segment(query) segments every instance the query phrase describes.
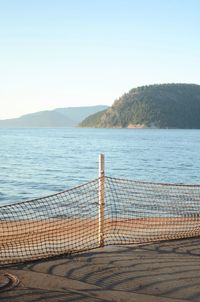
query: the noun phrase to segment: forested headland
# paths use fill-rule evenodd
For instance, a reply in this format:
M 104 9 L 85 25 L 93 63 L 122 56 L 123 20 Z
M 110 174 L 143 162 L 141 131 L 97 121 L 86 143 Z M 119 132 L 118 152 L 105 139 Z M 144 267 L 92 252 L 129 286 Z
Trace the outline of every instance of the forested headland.
M 124 94 L 119 99 L 115 100 L 112 106 L 106 110 L 94 114 L 88 117 L 83 122 L 79 123 L 81 127 L 91 127 L 114 128 L 177 128 L 200 129 L 200 85 L 192 84 L 158 84 L 156 85 L 152 85 L 135 88 Z

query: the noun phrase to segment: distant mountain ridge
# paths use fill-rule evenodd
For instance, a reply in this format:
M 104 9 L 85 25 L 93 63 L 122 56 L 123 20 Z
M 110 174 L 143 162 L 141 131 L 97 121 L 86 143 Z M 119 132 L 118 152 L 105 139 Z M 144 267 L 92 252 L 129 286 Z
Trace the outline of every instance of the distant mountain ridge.
M 74 107 L 58 108 L 48 111 L 42 111 L 34 113 L 27 114 L 22 116 L 18 118 L 10 119 L 0 120 L 0 128 L 24 128 L 57 127 L 75 127 L 83 120 L 88 116 L 97 112 L 108 108 L 108 106 L 102 105 L 98 105 L 96 106 Z
M 106 110 L 87 117 L 84 121 L 80 123 L 80 127 L 91 127 L 114 128 L 171 128 L 200 129 L 200 85 L 192 84 L 176 84 L 163 84 L 144 86 L 132 89 L 114 102 L 112 106 Z
M 108 106 L 102 105 L 98 105 L 96 106 L 92 106 L 76 107 L 58 108 L 53 111 L 55 111 L 69 118 L 73 121 L 74 126 L 78 125 L 83 120 L 90 115 L 94 114 L 100 111 L 104 110 L 108 108 Z

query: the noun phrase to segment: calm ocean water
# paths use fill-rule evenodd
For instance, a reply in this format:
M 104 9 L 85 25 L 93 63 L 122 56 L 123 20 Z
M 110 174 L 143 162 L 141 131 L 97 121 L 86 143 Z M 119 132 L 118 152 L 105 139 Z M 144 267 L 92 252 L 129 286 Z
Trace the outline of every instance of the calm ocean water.
M 0 204 L 11 203 L 43 196 L 67 189 L 98 177 L 98 157 L 99 153 L 105 153 L 106 169 L 106 175 L 111 176 L 136 180 L 177 183 L 185 183 L 187 184 L 196 183 L 200 184 L 200 130 L 174 130 L 140 129 L 86 129 L 72 128 L 52 129 L 0 129 Z

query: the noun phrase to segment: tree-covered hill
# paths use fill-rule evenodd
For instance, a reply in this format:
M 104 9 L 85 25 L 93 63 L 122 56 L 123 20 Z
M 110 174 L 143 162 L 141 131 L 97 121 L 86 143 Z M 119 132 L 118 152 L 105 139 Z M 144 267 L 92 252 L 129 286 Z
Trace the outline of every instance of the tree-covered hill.
M 107 110 L 102 110 L 104 111 L 101 111 L 91 115 L 82 121 L 80 124 L 81 127 L 100 127 L 100 125 L 98 125 L 98 121 L 100 121 L 102 116 L 104 115 L 104 112 L 105 114 Z
M 21 128 L 50 127 L 75 127 L 84 119 L 88 116 L 95 113 L 99 111 L 105 110 L 109 106 L 101 105 L 95 106 L 73 107 L 59 108 L 49 111 L 43 111 L 27 114 L 20 117 L 12 119 L 0 120 L 0 128 Z
M 170 128 L 187 128 L 200 129 L 200 85 L 190 84 L 161 84 L 159 85 L 154 85 L 138 87 L 131 90 L 115 101 L 113 105 L 106 110 L 91 116 L 84 120 L 80 125 L 82 127 L 120 127 L 140 128 L 143 127 Z

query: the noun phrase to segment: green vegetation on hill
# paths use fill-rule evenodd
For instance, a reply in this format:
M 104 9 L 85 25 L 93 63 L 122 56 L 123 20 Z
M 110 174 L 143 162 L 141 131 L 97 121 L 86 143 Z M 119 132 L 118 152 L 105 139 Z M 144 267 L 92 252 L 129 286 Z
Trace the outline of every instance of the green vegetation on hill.
M 117 100 L 114 103 L 110 108 L 97 114 L 90 116 L 79 125 L 83 127 L 102 127 L 106 128 L 113 127 L 117 127 L 121 128 L 126 127 L 138 128 L 145 127 L 168 128 L 187 128 L 200 129 L 200 85 L 190 84 L 161 84 L 157 85 L 143 86 L 130 90 L 130 92 L 125 94 Z
M 103 116 L 103 114 L 108 110 L 104 110 L 102 111 L 101 111 L 91 115 L 85 119 L 80 124 L 81 127 L 100 127 L 100 125 L 98 125 L 98 121 L 100 121 L 102 116 Z
M 18 118 L 12 119 L 0 120 L 0 128 L 18 128 L 25 127 L 29 128 L 40 127 L 73 127 L 77 126 L 80 122 L 88 116 L 92 114 L 102 110 L 108 108 L 108 106 L 102 105 L 96 105 L 98 106 L 76 107 L 59 108 L 49 111 L 43 111 L 24 115 Z
M 94 106 L 90 106 L 78 107 L 58 108 L 54 110 L 54 111 L 58 112 L 68 118 L 73 121 L 72 127 L 77 125 L 82 121 L 89 116 L 98 112 L 104 110 L 108 108 L 108 106 L 102 105 L 98 105 Z

